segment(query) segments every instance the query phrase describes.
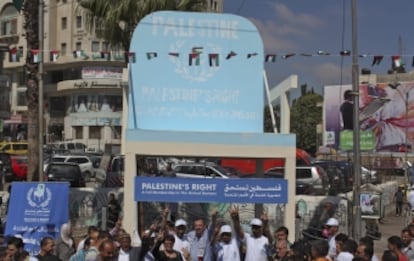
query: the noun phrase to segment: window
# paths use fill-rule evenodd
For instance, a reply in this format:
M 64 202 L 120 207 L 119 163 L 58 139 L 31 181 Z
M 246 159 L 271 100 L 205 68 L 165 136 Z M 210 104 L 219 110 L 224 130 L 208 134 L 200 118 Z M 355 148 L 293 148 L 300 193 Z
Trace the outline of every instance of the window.
M 311 169 L 297 169 L 296 172 L 296 179 L 304 179 L 311 178 L 312 176 Z
M 115 126 L 111 129 L 114 131 L 112 131 L 113 133 L 113 137 L 111 138 L 116 139 L 121 139 L 122 135 L 122 127 L 120 126 Z
M 67 44 L 66 43 L 62 43 L 61 46 L 61 50 L 60 51 L 62 56 L 66 55 L 67 51 Z
M 16 35 L 17 33 L 17 19 L 19 14 L 18 13 L 17 9 L 12 5 L 8 5 L 8 6 L 4 8 L 0 15 L 1 36 L 5 36 Z
M 100 42 L 98 41 L 92 41 L 91 50 L 93 52 L 99 52 L 100 50 Z
M 102 51 L 109 51 L 109 43 L 107 42 L 103 42 L 102 45 Z
M 73 132 L 74 130 L 75 135 L 74 135 L 76 139 L 82 139 L 83 137 L 83 126 L 77 126 L 73 127 Z
M 76 49 L 77 51 L 81 51 L 82 49 L 82 43 L 80 42 L 76 42 Z
M 62 17 L 61 20 L 61 29 L 63 30 L 67 29 L 67 17 Z
M 77 16 L 76 19 L 76 28 L 82 28 L 82 16 Z
M 26 92 L 27 88 L 23 87 L 25 88 L 18 88 L 17 91 L 17 95 L 16 99 L 17 97 L 16 104 L 18 106 L 25 106 L 27 105 L 26 96 Z
M 99 126 L 90 126 L 89 129 L 89 138 L 92 139 L 101 139 L 101 127 Z

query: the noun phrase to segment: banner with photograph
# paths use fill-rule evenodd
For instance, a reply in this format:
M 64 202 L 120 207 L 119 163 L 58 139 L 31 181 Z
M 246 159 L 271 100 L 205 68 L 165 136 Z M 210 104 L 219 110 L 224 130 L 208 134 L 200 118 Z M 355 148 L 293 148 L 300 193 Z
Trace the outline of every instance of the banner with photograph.
M 339 144 L 340 132 L 344 130 L 352 130 L 354 124 L 358 124 L 361 131 L 370 132 L 373 134 L 375 151 L 399 152 L 411 151 L 414 133 L 414 82 L 401 82 L 397 84 L 380 83 L 372 84 L 361 84 L 359 88 L 359 123 L 354 123 L 352 115 L 353 105 L 352 85 L 334 86 L 326 86 L 324 90 L 324 118 L 325 131 L 334 134 L 335 142 L 332 146 L 336 148 L 340 148 Z

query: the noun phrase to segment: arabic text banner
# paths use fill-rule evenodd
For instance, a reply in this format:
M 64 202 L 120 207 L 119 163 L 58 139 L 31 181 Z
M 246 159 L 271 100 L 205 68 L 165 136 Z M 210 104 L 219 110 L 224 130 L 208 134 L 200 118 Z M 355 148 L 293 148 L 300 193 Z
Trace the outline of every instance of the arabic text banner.
M 163 202 L 206 202 L 235 203 L 276 203 L 283 204 L 287 203 L 287 180 L 283 179 L 255 179 L 251 178 L 241 179 L 212 179 L 204 178 L 196 179 L 154 177 L 147 177 L 137 176 L 135 179 L 135 201 L 148 202 L 154 201 Z

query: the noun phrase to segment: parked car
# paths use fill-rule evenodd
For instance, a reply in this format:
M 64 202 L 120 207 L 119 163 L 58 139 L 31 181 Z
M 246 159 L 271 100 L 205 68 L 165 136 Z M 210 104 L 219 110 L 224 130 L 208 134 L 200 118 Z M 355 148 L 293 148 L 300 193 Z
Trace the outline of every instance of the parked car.
M 86 150 L 87 146 L 84 144 L 79 142 L 67 141 L 62 141 L 64 142 L 59 142 L 48 144 L 52 146 L 57 150 L 70 152 L 68 153 L 84 153 Z
M 352 188 L 353 183 L 352 180 L 352 170 L 348 169 L 350 168 L 349 164 L 344 164 L 347 162 L 343 161 L 320 160 L 314 162 L 313 165 L 319 166 L 323 168 L 328 175 L 331 186 L 331 190 L 337 193 L 349 192 Z
M 28 143 L 26 142 L 5 142 L 4 144 L 3 142 L 0 148 L 0 151 L 3 152 L 15 155 L 27 155 L 28 151 Z
M 300 180 L 296 180 L 296 195 L 312 195 L 314 194 L 314 190 L 312 185 L 304 181 Z M 264 178 L 284 178 L 284 174 L 280 172 L 268 172 L 264 173 Z
M 323 195 L 328 195 L 331 185 L 330 184 L 329 178 L 327 174 L 322 167 L 318 166 L 296 166 L 296 180 L 306 183 L 311 185 L 314 194 Z M 284 168 L 280 167 L 276 167 L 268 169 L 264 173 L 273 172 L 282 173 L 286 174 Z
M 62 182 L 69 182 L 71 187 L 85 187 L 86 185 L 84 177 L 82 173 L 79 165 L 75 163 L 63 162 L 51 162 L 47 167 L 45 173 L 45 181 Z
M 346 187 L 348 191 L 353 189 L 353 179 L 354 181 L 353 174 L 353 167 L 352 162 L 344 160 L 342 161 L 317 161 L 313 163 L 316 165 L 321 165 L 322 167 L 326 164 L 331 164 L 337 166 L 337 167 L 341 172 L 342 177 L 345 183 L 345 187 Z M 380 182 L 380 178 L 377 175 L 377 171 L 368 169 L 367 167 L 361 166 L 361 184 L 371 183 L 375 184 Z
M 4 180 L 7 182 L 12 182 L 14 179 L 14 175 L 12 169 L 11 157 L 10 154 L 2 152 L 0 152 L 1 171 L 4 176 Z
M 93 163 L 88 156 L 80 155 L 55 155 L 50 159 L 50 163 L 63 162 L 70 163 L 74 163 L 78 164 L 80 168 L 82 173 L 86 180 L 90 180 L 93 177 L 95 177 L 95 169 L 93 165 Z
M 182 163 L 175 165 L 174 170 L 176 177 L 189 178 L 229 178 L 238 177 L 233 175 L 230 171 L 216 164 L 207 162 L 205 163 Z
M 10 157 L 11 159 L 11 163 L 13 175 L 13 181 L 20 181 L 25 180 L 27 179 L 28 165 L 28 160 L 27 156 L 19 155 L 20 156 L 15 155 L 11 155 Z

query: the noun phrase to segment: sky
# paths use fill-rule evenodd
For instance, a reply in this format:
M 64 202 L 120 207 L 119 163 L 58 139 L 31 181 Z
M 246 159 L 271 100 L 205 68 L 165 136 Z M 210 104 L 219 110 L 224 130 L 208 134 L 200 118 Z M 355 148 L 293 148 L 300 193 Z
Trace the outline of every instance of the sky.
M 322 94 L 322 86 L 328 85 L 351 84 L 352 80 L 351 76 L 352 56 L 341 57 L 339 54 L 341 50 L 352 50 L 352 33 L 351 0 L 224 0 L 224 13 L 236 14 L 247 18 L 255 24 L 259 31 L 264 43 L 265 53 L 278 55 L 275 63 L 264 63 L 270 87 L 274 86 L 292 74 L 298 75 L 298 85 L 306 84 Z M 414 23 L 412 13 L 414 9 L 414 0 L 357 0 L 357 44 L 358 54 L 368 56 L 364 58 L 358 58 L 359 69 L 366 68 L 377 74 L 386 74 L 391 67 L 391 56 L 400 54 L 405 64 L 406 71 L 412 71 L 412 61 L 414 54 Z M 373 55 L 384 55 L 383 61 L 378 65 L 372 66 Z M 296 53 L 296 56 L 286 59 L 281 59 L 282 54 Z M 329 52 L 331 56 L 321 55 L 317 56 L 318 51 Z M 301 52 L 316 55 L 311 57 L 300 56 Z M 298 88 L 296 95 L 300 92 Z

